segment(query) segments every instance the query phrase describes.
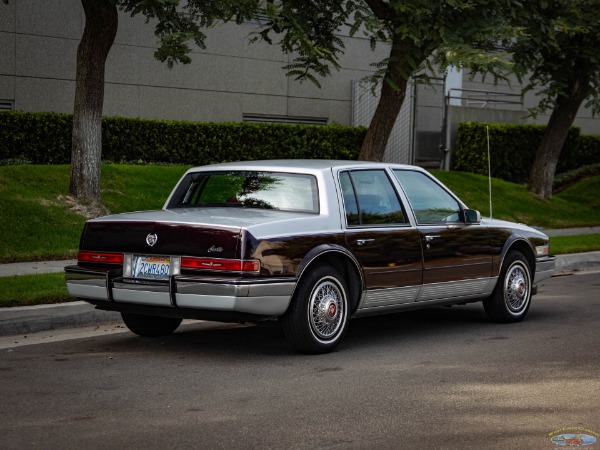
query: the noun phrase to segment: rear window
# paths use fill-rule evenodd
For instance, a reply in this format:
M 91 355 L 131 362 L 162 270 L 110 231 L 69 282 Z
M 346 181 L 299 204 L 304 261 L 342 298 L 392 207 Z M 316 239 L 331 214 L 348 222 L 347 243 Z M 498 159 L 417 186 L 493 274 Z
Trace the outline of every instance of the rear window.
M 318 192 L 316 179 L 313 175 L 270 172 L 230 171 L 221 171 L 217 172 L 189 173 L 178 186 L 167 208 L 212 207 L 237 207 L 267 209 L 313 213 L 319 213 Z

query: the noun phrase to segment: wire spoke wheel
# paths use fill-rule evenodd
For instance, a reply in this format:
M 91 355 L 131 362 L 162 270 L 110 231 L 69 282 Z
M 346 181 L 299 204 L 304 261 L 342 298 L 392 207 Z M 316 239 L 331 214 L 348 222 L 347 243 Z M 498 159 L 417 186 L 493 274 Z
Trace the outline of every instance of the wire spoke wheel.
M 299 351 L 305 353 L 325 353 L 333 351 L 341 341 L 347 329 L 349 320 L 347 287 L 343 277 L 337 269 L 331 266 L 319 264 L 309 270 L 300 281 L 288 310 L 282 318 L 282 322 L 285 334 L 292 346 Z
M 521 311 L 528 301 L 530 292 L 529 277 L 524 267 L 520 263 L 515 263 L 509 270 L 505 278 L 504 289 L 504 298 L 507 306 L 510 311 L 517 313 Z
M 329 280 L 323 280 L 314 289 L 310 299 L 310 304 L 308 309 L 311 328 L 317 337 L 321 339 L 329 339 L 338 332 L 342 324 L 342 319 L 345 315 L 345 308 L 343 299 L 344 295 L 337 284 Z
M 493 321 L 503 323 L 517 322 L 523 319 L 527 313 L 531 302 L 532 288 L 532 281 L 531 270 L 528 262 L 524 255 L 520 252 L 512 249 L 505 257 L 497 285 L 492 295 L 483 302 L 485 310 L 489 318 Z

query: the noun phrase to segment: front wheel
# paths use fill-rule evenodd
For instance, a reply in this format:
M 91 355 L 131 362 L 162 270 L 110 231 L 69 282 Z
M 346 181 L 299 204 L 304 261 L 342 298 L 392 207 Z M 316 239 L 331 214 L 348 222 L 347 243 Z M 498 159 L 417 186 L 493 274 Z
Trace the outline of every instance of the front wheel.
M 291 345 L 300 352 L 313 354 L 330 352 L 335 349 L 342 339 L 347 329 L 349 320 L 347 288 L 342 276 L 335 268 L 325 265 L 320 265 L 313 269 L 301 279 L 288 310 L 282 318 L 283 329 Z
M 518 251 L 512 250 L 506 256 L 497 285 L 492 295 L 483 302 L 485 311 L 491 320 L 502 323 L 517 322 L 524 318 L 530 306 L 532 290 L 532 280 L 530 267 L 528 262 L 524 255 Z
M 121 312 L 121 315 L 124 322 L 130 331 L 142 337 L 154 337 L 170 335 L 175 331 L 182 322 L 182 318 L 176 318 L 152 316 L 128 313 Z

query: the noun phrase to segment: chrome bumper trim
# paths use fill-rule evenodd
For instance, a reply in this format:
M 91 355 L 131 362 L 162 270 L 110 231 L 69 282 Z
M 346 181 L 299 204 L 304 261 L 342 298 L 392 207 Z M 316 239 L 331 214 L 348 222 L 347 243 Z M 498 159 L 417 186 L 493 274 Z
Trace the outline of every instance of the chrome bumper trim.
M 275 316 L 283 314 L 288 308 L 296 283 L 295 279 L 237 280 L 213 279 L 209 281 L 174 275 L 168 283 L 143 283 L 129 282 L 121 277 L 110 278 L 106 273 L 89 272 L 73 267 L 65 269 L 66 284 L 70 295 L 83 299 L 91 299 L 143 305 L 221 311 L 227 311 L 261 315 L 270 315 Z
M 217 310 L 237 311 L 247 313 L 266 315 L 281 315 L 287 310 L 295 285 L 294 281 L 247 284 L 221 284 L 185 281 L 176 281 L 177 290 L 175 295 L 177 306 L 181 307 Z
M 113 282 L 112 291 L 113 299 L 117 302 L 124 302 L 141 304 L 159 306 L 171 306 L 169 284 L 154 285 L 142 284 L 137 284 L 121 282 Z
M 540 282 L 546 279 L 551 277 L 555 270 L 556 262 L 556 257 L 552 256 L 538 259 L 536 263 L 536 270 L 534 278 L 534 285 L 536 285 Z
M 103 272 L 79 272 L 65 270 L 65 279 L 69 295 L 83 299 L 99 299 L 108 300 L 107 281 L 107 275 Z

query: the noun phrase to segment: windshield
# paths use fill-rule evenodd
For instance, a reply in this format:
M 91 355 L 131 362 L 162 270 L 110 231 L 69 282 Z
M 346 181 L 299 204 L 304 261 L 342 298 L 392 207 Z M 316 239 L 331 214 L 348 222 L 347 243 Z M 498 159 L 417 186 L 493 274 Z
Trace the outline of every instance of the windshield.
M 212 207 L 239 207 L 269 209 L 315 213 L 319 213 L 317 182 L 313 175 L 269 172 L 238 171 L 202 172 L 188 174 L 178 186 L 167 208 Z

